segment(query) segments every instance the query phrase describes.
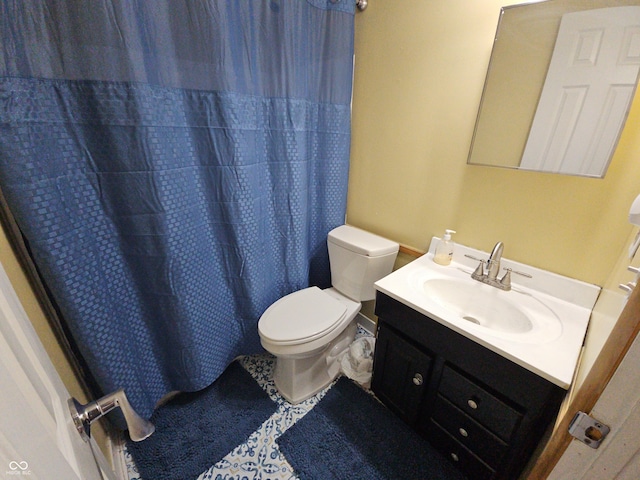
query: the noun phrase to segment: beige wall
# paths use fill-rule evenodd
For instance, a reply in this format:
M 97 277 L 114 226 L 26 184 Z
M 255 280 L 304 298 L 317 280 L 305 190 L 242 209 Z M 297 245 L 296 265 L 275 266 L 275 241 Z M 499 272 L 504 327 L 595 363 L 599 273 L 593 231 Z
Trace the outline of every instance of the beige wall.
M 628 208 L 640 191 L 640 97 L 636 100 L 612 163 L 604 179 L 591 179 L 478 166 L 467 166 L 466 162 L 500 8 L 510 3 L 503 0 L 435 0 L 408 3 L 395 0 L 372 0 L 365 12 L 356 15 L 356 62 L 354 82 L 352 145 L 347 217 L 348 222 L 420 250 L 426 250 L 432 236 L 440 236 L 446 227 L 457 230 L 454 240 L 472 247 L 489 251 L 498 240 L 505 242 L 505 257 L 602 286 L 616 264 L 633 228 L 627 221 Z
M 609 172 L 603 180 L 570 177 L 465 165 L 500 8 L 510 3 L 502 0 L 438 0 L 403 2 L 396 0 L 371 0 L 366 12 L 356 14 L 356 62 L 353 108 L 353 137 L 347 221 L 420 250 L 426 250 L 431 237 L 441 235 L 445 228 L 457 229 L 456 241 L 489 251 L 497 240 L 505 241 L 505 257 L 600 285 L 619 281 L 610 279 L 615 266 L 623 270 L 621 253 L 635 231 L 627 222 L 628 207 L 640 191 L 640 103 L 637 99 Z M 81 401 L 87 401 L 0 229 L 0 259 L 68 390 Z

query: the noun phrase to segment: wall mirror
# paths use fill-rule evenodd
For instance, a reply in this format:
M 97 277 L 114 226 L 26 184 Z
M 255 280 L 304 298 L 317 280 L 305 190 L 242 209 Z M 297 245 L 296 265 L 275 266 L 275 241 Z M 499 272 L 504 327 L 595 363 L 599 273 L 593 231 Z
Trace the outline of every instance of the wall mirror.
M 543 2 L 502 7 L 468 160 L 469 164 L 492 166 L 592 177 L 603 177 L 614 152 L 636 89 L 640 64 L 640 0 L 548 0 Z

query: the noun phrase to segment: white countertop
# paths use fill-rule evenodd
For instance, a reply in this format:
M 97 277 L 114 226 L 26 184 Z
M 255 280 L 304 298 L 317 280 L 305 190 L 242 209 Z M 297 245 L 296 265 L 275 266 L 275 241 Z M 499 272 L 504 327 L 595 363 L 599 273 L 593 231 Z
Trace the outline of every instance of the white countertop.
M 433 262 L 433 253 L 438 239 L 434 237 L 428 253 L 376 282 L 376 289 L 423 314 L 567 390 L 572 382 L 592 310 L 600 291 L 600 287 L 542 270 L 503 258 L 500 266 L 529 274 L 531 279 L 512 273 L 512 291 L 499 293 L 517 305 L 521 302 L 526 309 L 526 303 L 533 301 L 540 304 L 539 312 L 542 322 L 548 322 L 550 318 L 558 319 L 561 327 L 553 338 L 538 338 L 535 333 L 507 334 L 491 330 L 461 319 L 440 304 L 427 296 L 421 286 L 427 279 L 450 278 L 465 282 L 477 282 L 469 277 L 479 263 L 466 257 L 465 254 L 484 259 L 488 259 L 489 253 L 456 244 L 452 263 L 448 266 L 441 266 Z M 499 292 L 495 287 L 482 286 Z

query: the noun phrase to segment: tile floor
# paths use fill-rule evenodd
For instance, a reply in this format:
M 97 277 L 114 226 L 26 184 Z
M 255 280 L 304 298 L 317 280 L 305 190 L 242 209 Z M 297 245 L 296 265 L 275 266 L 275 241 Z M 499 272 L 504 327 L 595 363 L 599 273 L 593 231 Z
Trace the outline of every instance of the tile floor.
M 321 392 L 307 400 L 295 405 L 290 404 L 279 395 L 272 378 L 272 374 L 276 359 L 268 354 L 261 354 L 240 358 L 241 363 L 278 406 L 277 411 L 256 430 L 245 443 L 237 447 L 225 457 L 199 476 L 197 480 L 234 480 L 238 479 L 257 480 L 297 480 L 292 468 L 279 450 L 275 440 L 316 405 L 333 384 Z M 124 448 L 123 452 L 129 480 L 141 480 L 130 454 Z M 359 325 L 356 338 L 371 334 Z

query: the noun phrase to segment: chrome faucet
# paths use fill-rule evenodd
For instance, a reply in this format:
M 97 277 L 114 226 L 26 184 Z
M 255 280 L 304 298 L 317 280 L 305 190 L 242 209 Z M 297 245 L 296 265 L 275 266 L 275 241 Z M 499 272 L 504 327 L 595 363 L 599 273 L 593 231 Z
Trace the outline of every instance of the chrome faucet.
M 507 269 L 507 272 L 502 279 L 498 279 L 498 275 L 500 271 L 500 265 L 502 256 L 504 249 L 504 244 L 501 242 L 497 242 L 492 251 L 486 263 L 486 270 L 485 267 L 485 260 L 480 260 L 480 263 L 476 269 L 471 275 L 472 279 L 476 280 L 481 282 L 506 291 L 511 290 L 511 269 Z
M 501 260 L 504 248 L 504 244 L 501 242 L 497 242 L 492 251 L 487 262 L 487 271 L 486 275 L 489 280 L 495 281 L 499 273 Z
M 501 260 L 505 245 L 501 242 L 497 242 L 492 251 L 487 261 L 478 259 L 469 255 L 464 255 L 470 258 L 481 261 L 479 265 L 471 275 L 471 278 L 494 287 L 507 291 L 511 290 L 511 272 L 527 277 L 531 279 L 531 275 L 522 272 L 514 271 L 510 268 L 505 268 L 506 272 L 504 276 L 499 280 L 498 276 L 501 266 Z

